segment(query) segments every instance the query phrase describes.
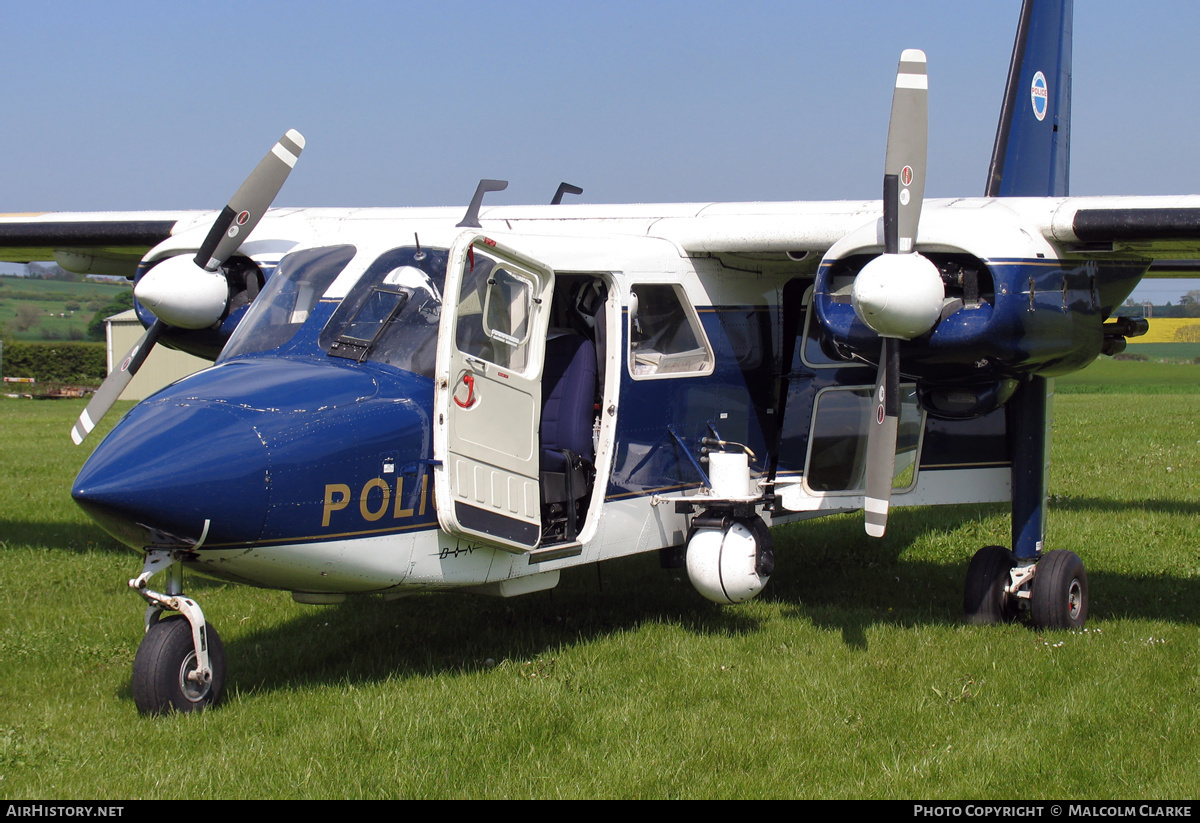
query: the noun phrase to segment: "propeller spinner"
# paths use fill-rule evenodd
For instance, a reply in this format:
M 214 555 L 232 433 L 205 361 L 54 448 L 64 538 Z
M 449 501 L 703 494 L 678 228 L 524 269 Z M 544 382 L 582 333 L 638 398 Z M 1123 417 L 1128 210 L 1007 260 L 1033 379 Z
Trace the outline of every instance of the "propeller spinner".
M 881 350 L 874 395 L 875 413 L 868 433 L 865 502 L 866 534 L 879 538 L 885 533 L 893 481 L 899 417 L 899 342 L 926 334 L 939 318 L 944 299 L 944 287 L 936 266 L 914 250 L 923 201 L 927 151 L 928 115 L 928 88 L 925 53 L 910 49 L 901 53 L 891 111 L 885 168 L 883 202 L 884 254 L 870 261 L 855 277 L 851 299 L 858 318 L 881 337 Z
M 166 326 L 188 329 L 203 329 L 219 321 L 224 314 L 228 303 L 230 288 L 226 275 L 219 270 L 223 263 L 236 252 L 257 225 L 282 187 L 305 145 L 303 135 L 290 129 L 272 148 L 235 193 L 219 215 L 194 258 L 183 255 L 167 259 L 150 270 L 135 286 L 135 297 L 157 317 L 155 321 L 98 389 L 72 429 L 72 440 L 79 445 L 118 398 L 146 358 Z

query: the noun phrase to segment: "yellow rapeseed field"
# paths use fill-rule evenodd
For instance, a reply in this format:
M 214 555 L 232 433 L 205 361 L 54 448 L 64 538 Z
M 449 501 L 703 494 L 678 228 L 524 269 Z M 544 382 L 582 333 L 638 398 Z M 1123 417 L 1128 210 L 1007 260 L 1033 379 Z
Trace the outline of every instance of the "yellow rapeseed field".
M 1147 334 L 1141 337 L 1131 339 L 1130 343 L 1162 343 L 1185 342 L 1200 342 L 1200 318 L 1150 318 L 1149 323 L 1149 330 Z

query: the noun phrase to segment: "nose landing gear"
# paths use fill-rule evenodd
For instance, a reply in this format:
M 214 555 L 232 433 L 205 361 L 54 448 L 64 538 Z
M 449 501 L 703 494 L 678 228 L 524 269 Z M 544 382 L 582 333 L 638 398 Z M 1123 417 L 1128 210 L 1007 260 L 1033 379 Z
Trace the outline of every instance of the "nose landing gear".
M 149 551 L 141 574 L 128 584 L 147 601 L 146 632 L 135 658 L 131 687 L 139 713 L 153 715 L 174 711 L 189 712 L 202 710 L 219 702 L 223 692 L 226 666 L 223 644 L 215 628 L 207 623 L 199 606 L 195 601 L 182 595 L 182 564 L 174 552 Z M 164 569 L 169 571 L 166 595 L 147 589 L 148 579 Z M 163 610 L 180 612 L 160 620 Z

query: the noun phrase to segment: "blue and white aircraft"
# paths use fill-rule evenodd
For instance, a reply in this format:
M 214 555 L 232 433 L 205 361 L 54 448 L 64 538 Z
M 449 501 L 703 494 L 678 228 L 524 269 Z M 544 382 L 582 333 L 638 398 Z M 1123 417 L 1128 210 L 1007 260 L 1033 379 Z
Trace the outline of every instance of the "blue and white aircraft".
M 994 623 L 1025 613 L 1041 628 L 1079 627 L 1088 614 L 1088 578 L 1077 554 L 1043 546 L 1052 379 L 1121 349 L 1145 324 L 1111 317 L 1144 274 L 1200 257 L 1200 197 L 1069 198 L 1071 0 L 1025 0 L 984 197 L 925 201 L 927 73 L 924 53 L 904 51 L 896 77 L 881 201 L 593 206 L 558 202 L 577 188 L 564 184 L 550 206 L 482 207 L 484 195 L 506 184 L 483 180 L 468 209 L 267 209 L 305 145 L 294 130 L 280 140 L 221 213 L 54 214 L 0 218 L 0 259 L 56 259 L 69 270 L 132 275 L 146 335 L 97 393 L 72 433 L 77 443 L 87 436 L 155 342 L 215 358 L 215 364 L 142 401 L 119 422 L 82 467 L 71 494 L 104 529 L 145 556 L 143 571 L 129 583 L 150 605 L 132 679 L 136 704 L 143 713 L 199 709 L 219 701 L 227 673 L 223 643 L 197 603 L 183 594 L 183 570 L 292 593 L 299 603 L 337 603 L 351 595 L 460 590 L 505 597 L 552 588 L 565 568 L 652 550 L 683 566 L 701 594 L 722 604 L 744 601 L 761 591 L 774 567 L 770 525 L 862 509 L 868 534 L 883 536 L 890 507 L 1011 501 L 1013 548 L 983 547 L 970 562 L 963 599 L 968 620 Z

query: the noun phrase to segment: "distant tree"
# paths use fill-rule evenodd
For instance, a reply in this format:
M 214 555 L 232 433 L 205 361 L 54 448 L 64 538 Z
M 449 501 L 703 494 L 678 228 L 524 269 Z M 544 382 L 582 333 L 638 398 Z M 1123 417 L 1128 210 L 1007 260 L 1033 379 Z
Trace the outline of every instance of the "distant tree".
M 1191 290 L 1180 298 L 1180 306 L 1183 311 L 1183 316 L 1188 317 L 1200 317 L 1200 290 Z
M 1176 330 L 1174 338 L 1175 342 L 1200 343 L 1200 325 L 1189 325 L 1187 326 L 1182 326 Z
M 17 314 L 12 323 L 13 329 L 18 332 L 26 332 L 41 319 L 41 313 L 34 306 L 27 304 L 23 304 L 18 307 Z
M 132 289 L 125 289 L 120 292 L 112 300 L 97 311 L 87 327 L 87 339 L 101 341 L 105 340 L 105 327 L 104 322 L 107 317 L 123 312 L 133 307 L 133 296 Z
M 29 276 L 44 279 L 72 282 L 82 282 L 86 281 L 86 275 L 69 272 L 54 263 L 30 263 L 26 265 L 26 270 Z

